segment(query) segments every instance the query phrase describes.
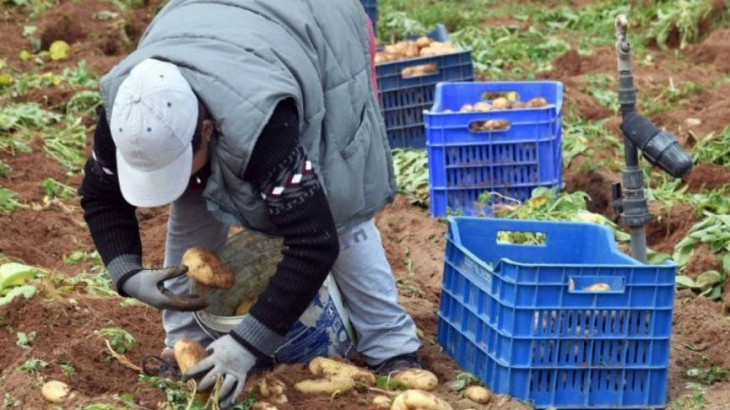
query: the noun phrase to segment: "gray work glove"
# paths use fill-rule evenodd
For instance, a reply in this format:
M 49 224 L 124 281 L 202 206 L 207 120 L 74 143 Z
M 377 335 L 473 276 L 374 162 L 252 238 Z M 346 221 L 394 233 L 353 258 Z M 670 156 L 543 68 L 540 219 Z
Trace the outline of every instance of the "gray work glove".
M 235 404 L 236 400 L 243 390 L 248 373 L 256 363 L 256 357 L 230 335 L 226 335 L 211 343 L 207 348 L 208 356 L 186 372 L 183 376 L 183 382 L 194 378 L 198 383 L 198 391 L 204 392 L 210 390 L 215 386 L 217 373 L 221 375 L 222 381 L 218 396 L 222 407 L 227 407 Z
M 208 306 L 207 301 L 198 295 L 188 294 L 177 295 L 164 286 L 164 281 L 170 279 L 183 275 L 187 272 L 188 268 L 183 265 L 181 266 L 155 270 L 142 270 L 128 278 L 122 285 L 122 289 L 124 293 L 140 301 L 158 309 L 181 311 L 197 311 L 203 309 Z

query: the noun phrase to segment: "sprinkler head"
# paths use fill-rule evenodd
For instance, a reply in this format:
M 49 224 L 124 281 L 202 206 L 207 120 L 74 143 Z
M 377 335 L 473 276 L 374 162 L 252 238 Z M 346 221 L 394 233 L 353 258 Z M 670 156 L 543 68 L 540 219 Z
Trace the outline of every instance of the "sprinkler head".
M 645 117 L 635 112 L 629 112 L 624 115 L 621 128 L 627 138 L 641 151 L 643 155 L 652 165 L 657 166 L 670 175 L 676 178 L 680 178 L 684 176 L 691 170 L 693 163 L 691 158 L 678 142 L 674 136 L 666 131 L 659 129 Z

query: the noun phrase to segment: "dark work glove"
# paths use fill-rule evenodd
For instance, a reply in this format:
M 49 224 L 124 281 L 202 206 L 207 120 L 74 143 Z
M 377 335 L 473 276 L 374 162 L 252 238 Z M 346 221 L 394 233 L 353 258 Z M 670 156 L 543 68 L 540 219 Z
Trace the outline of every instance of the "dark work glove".
M 190 369 L 183 376 L 183 380 L 186 381 L 192 378 L 198 380 L 198 390 L 202 392 L 210 390 L 215 386 L 217 374 L 221 374 L 222 382 L 219 392 L 220 405 L 224 408 L 235 404 L 237 398 L 243 390 L 248 373 L 256 363 L 256 357 L 230 335 L 226 335 L 212 342 L 207 348 L 208 356 Z
M 186 274 L 188 269 L 185 265 L 169 268 L 154 270 L 141 270 L 127 279 L 122 286 L 122 290 L 128 295 L 146 304 L 158 309 L 178 311 L 197 311 L 203 309 L 208 306 L 207 301 L 198 295 L 188 294 L 176 295 L 164 286 L 164 281 Z

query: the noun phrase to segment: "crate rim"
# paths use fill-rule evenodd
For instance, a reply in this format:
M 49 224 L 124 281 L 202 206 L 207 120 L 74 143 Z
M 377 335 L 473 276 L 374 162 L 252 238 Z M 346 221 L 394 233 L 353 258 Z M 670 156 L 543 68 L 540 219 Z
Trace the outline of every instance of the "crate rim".
M 559 226 L 559 225 L 586 226 L 596 227 L 609 238 L 609 247 L 606 251 L 619 253 L 627 262 L 623 264 L 619 263 L 596 264 L 580 263 L 528 263 L 516 261 L 509 258 L 500 258 L 498 262 L 523 267 L 571 267 L 598 268 L 603 267 L 626 268 L 643 270 L 658 269 L 676 269 L 677 265 L 676 261 L 670 259 L 659 265 L 644 264 L 632 257 L 619 252 L 612 232 L 608 227 L 598 224 L 588 222 L 566 221 L 525 220 L 485 217 L 463 216 L 455 216 L 451 215 L 446 217 L 449 227 L 449 232 L 453 237 L 447 237 L 447 241 L 451 243 L 468 256 L 481 267 L 494 272 L 497 266 L 490 268 L 487 264 L 468 249 L 461 243 L 457 221 L 462 220 L 499 222 L 517 225 L 537 224 Z M 506 247 L 523 245 L 506 243 L 499 245 Z
M 558 113 L 562 113 L 564 94 L 564 82 L 557 80 L 519 80 L 515 81 L 503 80 L 496 80 L 492 81 L 479 81 L 467 82 L 463 81 L 443 82 L 436 83 L 434 103 L 429 111 L 426 115 L 434 115 L 443 114 L 443 111 L 432 111 L 438 106 L 440 106 L 442 100 L 440 97 L 444 87 L 452 85 L 472 85 L 476 87 L 499 86 L 507 84 L 518 86 L 527 86 L 539 84 L 542 85 L 553 85 L 557 87 L 561 97 L 556 104 L 551 104 L 546 107 L 533 108 L 533 110 L 546 109 L 555 109 Z M 457 113 L 445 113 L 449 116 Z

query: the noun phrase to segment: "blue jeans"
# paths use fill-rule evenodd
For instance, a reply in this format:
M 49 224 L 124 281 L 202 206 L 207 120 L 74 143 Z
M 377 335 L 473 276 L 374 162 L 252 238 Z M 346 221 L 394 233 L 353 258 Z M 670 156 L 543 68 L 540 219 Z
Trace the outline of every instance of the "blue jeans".
M 391 268 L 386 258 L 380 235 L 374 222 L 370 220 L 355 227 L 339 237 L 340 252 L 331 272 L 341 293 L 357 338 L 357 349 L 366 359 L 368 365 L 376 365 L 391 357 L 416 351 L 420 345 L 413 320 L 398 303 L 398 294 Z M 229 226 L 220 222 L 206 210 L 204 199 L 199 195 L 185 194 L 171 205 L 168 226 L 164 266 L 177 265 L 181 263 L 182 256 L 187 249 L 194 246 L 202 246 L 215 251 L 226 242 Z M 206 345 L 212 341 L 196 322 L 192 314 L 188 312 L 163 311 L 162 320 L 166 335 L 165 345 L 170 349 L 178 339 L 187 337 Z M 182 276 L 165 283 L 176 293 L 188 291 L 190 278 Z

